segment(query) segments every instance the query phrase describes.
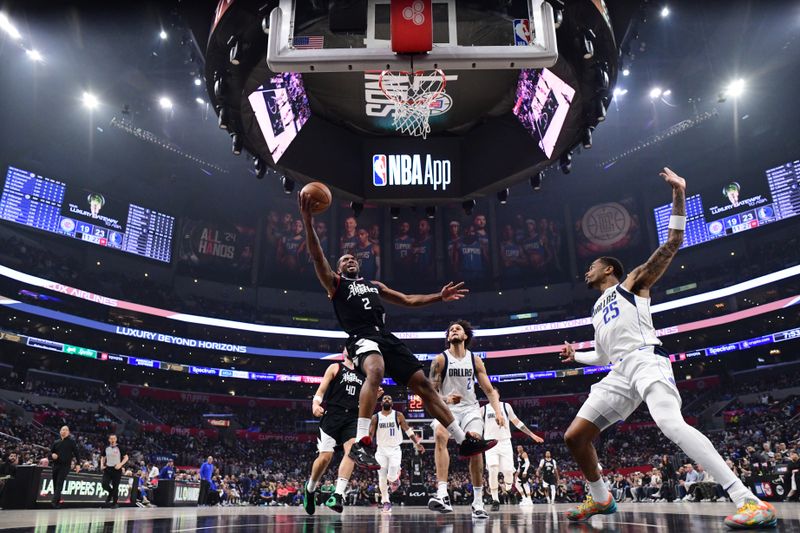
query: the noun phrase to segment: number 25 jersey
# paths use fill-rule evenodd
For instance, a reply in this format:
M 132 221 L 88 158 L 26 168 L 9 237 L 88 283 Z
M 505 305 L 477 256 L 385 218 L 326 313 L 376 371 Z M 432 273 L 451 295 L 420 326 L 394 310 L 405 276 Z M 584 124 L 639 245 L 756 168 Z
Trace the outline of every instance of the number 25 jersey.
M 592 312 L 592 321 L 595 331 L 595 348 L 598 354 L 607 356 L 612 364 L 619 362 L 621 358 L 640 349 L 650 346 L 661 346 L 661 342 L 656 335 L 650 310 L 650 299 L 637 296 L 618 284 L 605 290 L 596 303 Z
M 378 287 L 371 282 L 362 278 L 350 279 L 339 275 L 336 289 L 331 299 L 336 315 L 342 329 L 351 336 L 372 331 L 384 330 L 385 324 L 385 313 Z

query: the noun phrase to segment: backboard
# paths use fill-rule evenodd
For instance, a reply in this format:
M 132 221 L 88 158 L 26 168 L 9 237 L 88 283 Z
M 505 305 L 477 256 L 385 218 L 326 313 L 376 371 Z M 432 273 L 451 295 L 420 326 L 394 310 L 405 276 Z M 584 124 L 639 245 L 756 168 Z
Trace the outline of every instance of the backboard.
M 347 31 L 340 31 L 340 23 L 332 23 L 334 16 L 341 17 L 342 13 L 330 13 L 327 7 L 314 8 L 302 0 L 282 0 L 270 15 L 267 63 L 273 72 L 331 72 L 396 70 L 405 71 L 432 70 L 495 70 L 551 67 L 558 57 L 553 9 L 545 0 L 525 0 L 510 3 L 510 7 L 485 7 L 490 3 L 461 0 L 367 0 L 365 21 L 363 11 L 345 14 Z M 399 31 L 393 38 L 391 17 L 392 1 L 397 12 L 407 15 L 407 21 L 424 26 L 430 24 L 422 13 L 431 14 L 432 46 L 428 52 L 409 54 L 392 51 L 398 49 Z

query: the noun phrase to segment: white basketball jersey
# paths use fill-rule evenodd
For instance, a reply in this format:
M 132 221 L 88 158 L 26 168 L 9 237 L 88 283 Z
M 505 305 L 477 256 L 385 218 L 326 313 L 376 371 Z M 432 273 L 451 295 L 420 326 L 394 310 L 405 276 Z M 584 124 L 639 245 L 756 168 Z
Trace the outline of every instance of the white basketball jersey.
M 454 394 L 458 395 L 462 398 L 459 403 L 451 406 L 451 409 L 455 409 L 459 410 L 464 408 L 473 407 L 477 408 L 478 402 L 475 392 L 475 373 L 473 355 L 471 351 L 467 350 L 465 356 L 461 359 L 456 358 L 446 349 L 444 353 L 445 361 L 445 365 L 442 375 L 441 395 L 444 397 Z
M 391 410 L 388 415 L 384 415 L 382 410 L 377 413 L 377 427 L 376 434 L 378 447 L 393 447 L 400 446 L 403 439 L 397 419 L 397 411 Z
M 511 440 L 511 426 L 510 419 L 516 418 L 512 406 L 505 402 L 501 402 L 501 411 L 505 419 L 505 426 L 501 427 L 497 424 L 496 417 L 494 410 L 489 403 L 481 407 L 481 412 L 484 423 L 484 431 L 483 438 L 487 440 L 495 439 L 499 441 L 507 440 Z
M 648 346 L 661 346 L 661 341 L 657 338 L 653 324 L 650 309 L 650 299 L 637 296 L 618 284 L 605 290 L 594 306 L 592 313 L 592 321 L 595 331 L 595 338 L 596 350 L 599 354 L 608 356 L 611 363 L 615 364 L 626 355 Z

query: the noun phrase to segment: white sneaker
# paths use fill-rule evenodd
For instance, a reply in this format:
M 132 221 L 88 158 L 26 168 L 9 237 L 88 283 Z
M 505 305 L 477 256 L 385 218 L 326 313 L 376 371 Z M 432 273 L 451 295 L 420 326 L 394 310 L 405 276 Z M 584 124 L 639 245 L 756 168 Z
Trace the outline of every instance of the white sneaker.
M 430 498 L 428 504 L 428 508 L 433 511 L 436 511 L 443 514 L 453 512 L 452 506 L 450 503 L 449 496 L 439 497 L 438 495 Z
M 489 514 L 487 513 L 482 505 L 477 507 L 473 504 L 471 507 L 472 513 L 472 517 L 478 519 L 489 519 Z

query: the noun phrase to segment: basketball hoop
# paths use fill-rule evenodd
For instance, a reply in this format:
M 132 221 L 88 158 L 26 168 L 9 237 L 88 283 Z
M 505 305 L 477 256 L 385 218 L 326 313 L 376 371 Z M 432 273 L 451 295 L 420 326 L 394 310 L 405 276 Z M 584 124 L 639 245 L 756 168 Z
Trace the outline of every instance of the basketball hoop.
M 381 72 L 379 79 L 379 87 L 386 97 L 392 102 L 394 107 L 393 118 L 393 125 L 397 131 L 407 135 L 426 138 L 430 130 L 429 120 L 434 103 L 445 92 L 446 82 L 446 75 L 440 68 L 432 71 L 418 71 L 414 72 L 385 70 Z

